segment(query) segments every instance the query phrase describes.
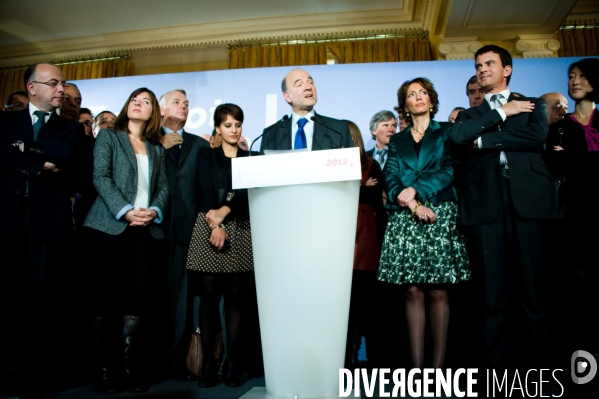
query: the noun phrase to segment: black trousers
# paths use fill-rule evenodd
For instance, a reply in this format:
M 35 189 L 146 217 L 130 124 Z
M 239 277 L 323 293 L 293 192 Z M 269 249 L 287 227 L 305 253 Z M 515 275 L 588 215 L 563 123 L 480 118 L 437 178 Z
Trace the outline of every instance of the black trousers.
M 175 362 L 175 365 L 184 365 L 187 348 L 188 339 L 193 331 L 193 302 L 194 296 L 189 293 L 188 286 L 188 272 L 186 268 L 186 263 L 188 250 L 188 246 L 177 243 L 175 239 L 171 238 L 164 244 L 168 245 L 168 256 L 166 274 L 166 298 L 167 332 L 169 341 L 171 344 L 169 349 Z
M 134 227 L 128 226 L 124 232 L 118 235 L 111 235 L 92 228 L 90 234 L 93 249 L 92 257 L 94 261 L 92 274 L 93 278 L 93 285 L 92 310 L 94 316 L 116 316 L 125 315 L 142 316 L 147 315 L 152 306 L 152 292 L 151 285 L 156 260 L 155 251 L 159 246 L 156 240 L 151 235 L 149 226 L 141 227 Z
M 494 222 L 489 224 L 470 226 L 467 230 L 469 253 L 475 279 L 483 308 L 481 314 L 485 316 L 481 323 L 485 339 L 482 343 L 483 362 L 486 367 L 502 368 L 526 365 L 522 362 L 533 363 L 540 361 L 544 351 L 547 338 L 547 322 L 542 290 L 543 280 L 541 275 L 543 261 L 545 221 L 525 219 L 518 215 L 512 205 L 509 178 L 502 178 L 501 209 L 500 214 Z
M 30 367 L 49 369 L 48 373 L 56 372 L 60 368 L 56 361 L 67 356 L 59 356 L 59 350 L 66 351 L 65 342 L 72 330 L 66 322 L 73 309 L 72 284 L 73 275 L 69 275 L 68 261 L 73 241 L 68 238 L 53 241 L 41 240 L 34 234 L 30 200 L 26 197 L 22 201 L 14 224 L 8 233 L 0 237 L 0 317 L 2 323 L 0 330 L 0 360 L 3 371 L 9 366 L 15 366 L 26 373 Z M 43 335 L 45 340 L 54 344 L 35 345 Z M 36 358 L 40 363 L 33 362 Z

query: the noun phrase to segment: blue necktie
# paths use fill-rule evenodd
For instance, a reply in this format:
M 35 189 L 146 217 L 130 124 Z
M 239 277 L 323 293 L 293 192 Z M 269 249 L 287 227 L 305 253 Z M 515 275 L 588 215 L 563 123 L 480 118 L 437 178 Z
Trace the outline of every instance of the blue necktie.
M 388 148 L 384 148 L 378 152 L 378 161 L 381 166 L 381 169 L 385 162 L 387 154 Z
M 43 111 L 34 111 L 34 114 L 39 118 L 33 126 L 34 141 L 37 140 L 40 131 L 44 125 L 46 121 L 45 120 L 47 113 Z
M 308 122 L 306 118 L 300 118 L 298 121 L 298 129 L 296 133 L 294 145 L 294 150 L 307 148 L 307 143 L 306 136 L 304 131 L 304 127 L 307 122 Z

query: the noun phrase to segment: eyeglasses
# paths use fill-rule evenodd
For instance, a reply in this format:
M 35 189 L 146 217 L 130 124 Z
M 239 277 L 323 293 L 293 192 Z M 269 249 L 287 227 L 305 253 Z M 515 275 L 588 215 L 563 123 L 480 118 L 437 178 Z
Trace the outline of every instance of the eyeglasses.
M 86 126 L 92 126 L 92 122 L 88 120 L 84 120 L 86 121 L 79 122 L 85 125 Z
M 59 86 L 61 86 L 64 88 L 67 82 L 65 81 L 49 80 L 51 81 L 44 82 L 34 81 L 30 81 L 33 83 L 43 84 L 53 88 L 55 88 Z
M 5 109 L 9 109 L 13 107 L 21 107 L 25 105 L 24 103 L 20 102 L 16 102 L 10 105 L 6 105 L 5 108 Z

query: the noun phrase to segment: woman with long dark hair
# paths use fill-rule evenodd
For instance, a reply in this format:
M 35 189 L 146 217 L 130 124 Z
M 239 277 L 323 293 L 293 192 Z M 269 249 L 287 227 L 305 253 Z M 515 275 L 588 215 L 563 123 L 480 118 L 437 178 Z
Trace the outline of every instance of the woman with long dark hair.
M 231 166 L 232 158 L 246 156 L 250 153 L 239 148 L 238 143 L 241 134 L 244 117 L 242 109 L 234 104 L 220 104 L 214 112 L 214 124 L 216 135 L 221 141 L 221 146 L 214 148 L 203 148 L 200 154 L 200 162 L 198 174 L 199 211 L 193 231 L 187 261 L 187 267 L 190 271 L 190 285 L 199 291 L 200 301 L 200 328 L 202 336 L 203 368 L 199 383 L 199 387 L 211 387 L 216 385 L 219 366 L 215 356 L 215 337 L 220 330 L 219 300 L 224 296 L 224 304 L 226 339 L 226 359 L 223 368 L 224 383 L 228 386 L 240 386 L 239 367 L 241 344 L 241 320 L 250 287 L 253 282 L 253 259 L 251 243 L 247 190 L 232 190 L 232 173 Z
M 96 371 L 96 389 L 103 393 L 117 393 L 123 389 L 121 377 L 123 371 L 125 378 L 125 388 L 131 392 L 142 392 L 148 389 L 142 368 L 140 335 L 143 331 L 142 319 L 149 313 L 148 305 L 151 301 L 150 281 L 156 241 L 164 237 L 159 224 L 169 196 L 164 160 L 164 151 L 159 142 L 161 121 L 159 105 L 153 92 L 146 88 L 139 88 L 131 94 L 116 120 L 114 129 L 104 129 L 99 131 L 94 148 L 94 183 L 98 196 L 83 225 L 89 228 L 93 251 L 94 317 L 93 322 L 94 360 Z M 118 322 L 122 317 L 122 330 Z
M 432 367 L 442 368 L 444 364 L 449 317 L 447 286 L 469 279 L 470 273 L 464 238 L 456 229 L 457 205 L 457 194 L 452 184 L 454 161 L 451 154 L 451 144 L 449 139 L 450 123 L 438 122 L 433 119 L 438 109 L 438 96 L 432 83 L 427 78 L 416 78 L 403 84 L 398 91 L 398 105 L 395 109 L 408 124 L 406 128 L 391 138 L 387 162 L 383 171 L 388 201 L 386 206 L 390 213 L 378 270 L 378 280 L 404 285 L 406 289 L 406 310 L 412 363 L 412 367 L 420 369 L 424 368 L 425 312 L 425 295 L 429 297 L 429 309 L 433 342 L 433 352 Z

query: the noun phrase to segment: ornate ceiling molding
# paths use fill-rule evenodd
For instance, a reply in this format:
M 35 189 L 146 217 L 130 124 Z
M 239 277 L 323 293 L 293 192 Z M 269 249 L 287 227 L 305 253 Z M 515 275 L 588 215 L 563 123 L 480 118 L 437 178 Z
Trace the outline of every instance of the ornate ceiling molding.
M 477 38 L 457 38 L 450 40 L 445 40 L 438 46 L 439 53 L 443 55 L 446 60 L 472 60 L 476 51 L 482 47 L 482 44 L 475 39 Z
M 591 13 L 593 14 L 579 15 L 571 15 L 564 21 L 563 25 L 568 26 L 573 26 L 582 27 L 586 25 L 588 27 L 592 27 L 597 24 L 599 24 L 599 13 Z
M 557 57 L 557 52 L 560 47 L 559 41 L 555 40 L 552 35 L 520 35 L 516 44 L 516 52 L 522 55 L 523 58 L 546 58 Z
M 35 59 L 72 57 L 92 53 L 102 53 L 118 51 L 137 51 L 192 46 L 227 44 L 242 40 L 265 41 L 288 40 L 293 38 L 320 37 L 346 35 L 353 36 L 400 30 L 408 32 L 422 30 L 424 21 L 420 18 L 415 18 L 416 4 L 421 10 L 424 3 L 437 0 L 404 0 L 399 8 L 372 10 L 351 11 L 322 14 L 309 14 L 224 21 L 167 27 L 163 28 L 111 33 L 105 34 L 0 47 L 0 63 L 26 62 Z

